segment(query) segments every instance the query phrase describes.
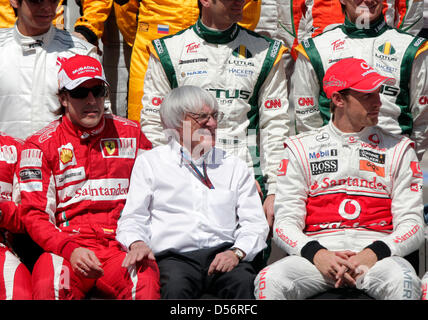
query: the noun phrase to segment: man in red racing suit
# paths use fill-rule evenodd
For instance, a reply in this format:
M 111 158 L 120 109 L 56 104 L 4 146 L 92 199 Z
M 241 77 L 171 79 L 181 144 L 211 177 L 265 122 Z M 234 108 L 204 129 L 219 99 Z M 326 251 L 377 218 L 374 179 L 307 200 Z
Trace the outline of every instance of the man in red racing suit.
M 32 277 L 34 299 L 82 299 L 94 285 L 105 297 L 123 299 L 159 299 L 159 272 L 155 261 L 146 259 L 140 264 L 125 268 L 121 266 L 126 253 L 115 239 L 116 225 L 126 199 L 131 171 L 138 153 L 151 148 L 151 144 L 142 133 L 138 123 L 112 115 L 104 114 L 104 101 L 108 89 L 101 63 L 91 57 L 78 55 L 59 61 L 59 99 L 63 116 L 27 139 L 21 155 L 19 171 L 25 225 L 31 237 L 45 250 L 34 267 Z
M 21 206 L 18 204 L 20 195 L 17 181 L 15 173 L 15 169 L 18 161 L 18 157 L 22 148 L 22 141 L 13 138 L 0 132 L 0 232 L 0 300 L 26 300 L 31 299 L 32 295 L 31 282 L 31 275 L 27 268 L 10 249 L 7 245 L 9 244 L 6 238 L 6 233 L 24 233 L 24 227 L 21 218 Z

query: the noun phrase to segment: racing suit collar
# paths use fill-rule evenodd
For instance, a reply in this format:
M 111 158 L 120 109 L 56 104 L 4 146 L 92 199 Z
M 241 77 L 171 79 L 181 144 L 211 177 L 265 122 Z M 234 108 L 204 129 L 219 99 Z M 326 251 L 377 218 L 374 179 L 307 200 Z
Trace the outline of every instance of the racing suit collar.
M 54 27 L 51 25 L 49 30 L 45 33 L 40 35 L 34 36 L 26 36 L 20 33 L 17 26 L 15 22 L 14 31 L 14 37 L 18 44 L 22 47 L 23 53 L 31 53 L 31 51 L 35 51 L 37 47 L 42 47 L 48 45 L 54 37 L 55 31 Z
M 102 118 L 98 125 L 92 128 L 84 128 L 76 125 L 71 122 L 66 116 L 62 116 L 62 122 L 65 128 L 69 131 L 74 135 L 82 140 L 85 140 L 91 137 L 97 136 L 104 130 L 105 124 L 105 116 L 103 117 Z
M 361 131 L 357 132 L 347 133 L 348 132 L 343 132 L 334 125 L 332 120 L 330 120 L 328 124 L 329 129 L 331 133 L 339 138 L 345 143 L 354 143 L 360 140 L 361 138 L 362 137 L 367 135 L 367 133 L 371 131 L 373 127 L 366 127 L 361 130 Z
M 233 24 L 229 29 L 223 31 L 210 29 L 205 26 L 199 18 L 195 25 L 194 23 L 193 28 L 197 35 L 203 39 L 210 43 L 221 44 L 229 43 L 234 40 L 237 36 L 239 32 L 239 28 L 237 24 Z
M 365 28 L 357 27 L 357 25 L 353 23 L 345 16 L 345 23 L 341 26 L 343 31 L 347 35 L 352 38 L 365 38 L 376 37 L 385 32 L 388 28 L 388 27 L 382 14 L 376 21 L 370 23 L 369 28 Z

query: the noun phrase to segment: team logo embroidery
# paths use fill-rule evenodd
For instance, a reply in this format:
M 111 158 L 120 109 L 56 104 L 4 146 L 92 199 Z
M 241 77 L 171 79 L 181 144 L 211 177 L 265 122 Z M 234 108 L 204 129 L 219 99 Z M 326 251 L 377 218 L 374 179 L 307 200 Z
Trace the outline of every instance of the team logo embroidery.
M 290 160 L 286 159 L 282 159 L 280 165 L 278 169 L 278 171 L 277 175 L 280 176 L 285 176 L 287 171 L 288 161 Z
M 379 51 L 386 55 L 392 55 L 396 53 L 396 52 L 395 48 L 390 44 L 392 43 L 388 41 L 384 43 L 384 44 L 379 47 L 378 48 Z
M 418 178 L 423 178 L 423 175 L 419 162 L 415 161 L 411 161 L 411 162 L 410 166 L 413 173 L 413 177 Z
M 117 156 L 118 154 L 118 150 L 117 141 L 113 140 L 105 140 L 107 141 L 103 141 L 103 146 L 104 152 L 106 155 L 113 156 Z
M 242 45 L 239 45 L 233 52 L 232 54 L 236 57 L 240 58 L 241 59 L 247 59 L 252 57 L 252 53 L 248 50 L 246 46 Z

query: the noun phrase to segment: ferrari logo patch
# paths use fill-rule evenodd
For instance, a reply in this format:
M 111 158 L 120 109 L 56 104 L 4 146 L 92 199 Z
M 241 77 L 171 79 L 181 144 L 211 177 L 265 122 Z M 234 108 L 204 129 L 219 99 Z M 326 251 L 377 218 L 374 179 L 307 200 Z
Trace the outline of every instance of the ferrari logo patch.
M 113 156 L 118 155 L 118 148 L 117 141 L 115 140 L 105 140 L 101 143 L 103 143 L 103 147 L 105 154 L 109 156 Z

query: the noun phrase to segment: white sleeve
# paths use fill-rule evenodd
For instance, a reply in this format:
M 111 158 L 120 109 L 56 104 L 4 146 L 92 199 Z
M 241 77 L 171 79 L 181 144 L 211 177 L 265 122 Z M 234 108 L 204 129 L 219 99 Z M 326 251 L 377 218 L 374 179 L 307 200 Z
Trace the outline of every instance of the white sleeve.
M 171 90 L 170 84 L 160 61 L 151 53 L 149 60 L 144 82 L 144 92 L 142 102 L 143 107 L 141 111 L 140 119 L 142 130 L 146 136 L 152 143 L 154 147 L 165 144 L 167 141 L 163 132 L 159 111 L 160 105 L 164 98 Z
M 320 89 L 317 75 L 310 61 L 300 53 L 296 61 L 294 72 L 291 78 L 290 91 L 290 107 L 295 114 L 296 122 L 296 132 L 299 133 L 312 130 L 320 127 L 324 124 L 319 109 L 319 102 Z
M 275 215 L 273 230 L 273 239 L 279 247 L 291 255 L 301 255 L 301 250 L 308 242 L 312 241 L 309 237 L 305 235 L 303 231 L 305 227 L 306 211 L 306 202 L 309 192 L 309 188 L 308 177 L 302 168 L 297 156 L 293 153 L 291 149 L 287 147 L 284 152 L 282 157 L 281 164 L 278 170 L 277 185 L 277 190 L 274 207 Z
M 415 141 L 417 155 L 419 160 L 422 160 L 423 155 L 428 146 L 428 85 L 427 87 L 428 79 L 428 50 L 423 52 L 414 60 L 412 68 L 412 74 L 410 82 L 410 103 L 412 116 L 414 121 L 412 134 L 410 138 Z
M 266 247 L 266 239 L 268 235 L 269 229 L 262 205 L 261 200 L 256 188 L 254 177 L 244 162 L 239 161 L 239 167 L 237 164 L 235 173 L 240 182 L 237 192 L 238 197 L 236 210 L 238 218 L 238 222 L 239 226 L 235 233 L 235 240 L 234 247 L 240 248 L 242 250 L 246 253 L 244 260 L 248 261 L 252 261 L 256 255 Z
M 150 227 L 151 219 L 150 207 L 153 195 L 152 187 L 153 177 L 150 164 L 145 158 L 145 153 L 141 153 L 137 158 L 135 162 L 130 181 L 130 185 L 125 206 L 118 221 L 116 236 L 116 238 L 127 250 L 132 243 L 139 240 L 143 241 L 150 247 L 151 229 Z
M 267 184 L 268 194 L 274 194 L 276 183 L 276 171 L 283 149 L 283 145 L 286 138 L 290 133 L 290 121 L 286 70 L 291 59 L 289 53 L 285 53 L 276 65 L 273 66 L 260 91 L 259 104 L 260 146 L 261 164 L 265 169 L 263 173 L 267 178 Z
M 410 146 L 408 146 L 398 163 L 396 163 L 397 167 L 393 177 L 394 184 L 391 194 L 391 211 L 393 218 L 394 231 L 387 237 L 382 239 L 388 246 L 391 251 L 391 255 L 404 256 L 418 249 L 422 243 L 424 239 L 423 206 L 422 189 L 423 182 L 422 175 L 414 149 Z

